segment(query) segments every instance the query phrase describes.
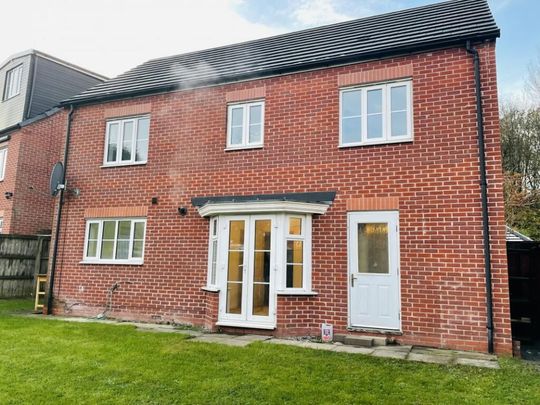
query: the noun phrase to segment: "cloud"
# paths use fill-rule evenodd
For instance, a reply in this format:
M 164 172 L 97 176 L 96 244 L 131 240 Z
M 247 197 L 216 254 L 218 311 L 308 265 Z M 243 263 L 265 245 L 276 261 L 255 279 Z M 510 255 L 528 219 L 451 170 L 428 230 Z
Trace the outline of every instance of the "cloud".
M 304 26 L 312 26 L 333 23 L 351 19 L 351 17 L 338 11 L 335 2 L 331 0 L 302 0 L 295 9 L 293 9 L 292 15 L 298 24 Z

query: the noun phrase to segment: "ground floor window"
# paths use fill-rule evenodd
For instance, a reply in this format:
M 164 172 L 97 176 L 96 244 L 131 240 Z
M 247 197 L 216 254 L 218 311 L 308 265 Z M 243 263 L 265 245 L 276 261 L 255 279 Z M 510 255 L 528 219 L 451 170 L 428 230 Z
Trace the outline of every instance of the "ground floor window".
M 146 218 L 120 218 L 116 219 L 108 218 L 106 219 L 95 219 L 87 220 L 84 253 L 84 262 L 97 263 L 122 264 L 143 264 Z

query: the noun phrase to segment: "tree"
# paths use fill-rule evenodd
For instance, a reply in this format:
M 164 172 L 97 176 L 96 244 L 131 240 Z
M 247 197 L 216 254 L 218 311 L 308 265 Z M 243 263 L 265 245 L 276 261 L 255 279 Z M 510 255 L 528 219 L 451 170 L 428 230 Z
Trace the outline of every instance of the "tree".
M 506 220 L 508 225 L 517 229 L 535 239 L 540 239 L 540 109 L 520 107 L 509 104 L 503 107 L 501 113 L 501 140 L 505 181 L 504 187 Z

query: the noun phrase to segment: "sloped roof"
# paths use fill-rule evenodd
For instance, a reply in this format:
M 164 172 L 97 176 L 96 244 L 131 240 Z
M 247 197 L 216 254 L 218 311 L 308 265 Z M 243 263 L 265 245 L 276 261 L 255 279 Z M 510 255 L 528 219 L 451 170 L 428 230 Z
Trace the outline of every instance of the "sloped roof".
M 509 242 L 530 242 L 534 240 L 524 235 L 519 232 L 508 226 L 506 226 L 506 241 Z
M 499 36 L 499 30 L 490 11 L 486 0 L 453 0 L 445 2 L 319 27 L 241 43 L 151 60 L 115 78 L 93 87 L 63 102 L 65 104 L 95 102 L 187 88 L 191 88 L 267 76 L 352 62 L 373 58 L 464 43 L 468 40 L 495 38 Z

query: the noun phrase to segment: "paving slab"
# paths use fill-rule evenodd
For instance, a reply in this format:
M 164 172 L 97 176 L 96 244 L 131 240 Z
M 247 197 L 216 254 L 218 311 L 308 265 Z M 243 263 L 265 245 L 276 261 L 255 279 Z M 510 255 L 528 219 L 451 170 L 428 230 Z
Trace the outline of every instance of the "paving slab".
M 378 357 L 388 358 L 399 359 L 406 359 L 409 353 L 408 351 L 404 351 L 388 350 L 379 348 L 374 350 L 374 351 L 371 356 Z
M 334 345 L 335 347 L 335 352 L 345 353 L 370 355 L 373 353 L 375 349 L 373 348 L 358 347 L 343 345 Z
M 483 353 L 475 352 L 457 351 L 453 350 L 455 351 L 452 351 L 456 357 L 463 358 L 473 359 L 484 360 L 497 360 L 497 358 L 495 355 Z
M 459 357 L 455 359 L 455 364 L 487 368 L 498 369 L 501 367 L 500 366 L 497 361 L 476 359 Z
M 239 335 L 241 336 L 237 336 L 235 339 L 243 341 L 255 342 L 256 341 L 264 341 L 268 340 L 272 338 L 272 336 L 258 335 Z
M 454 358 L 451 356 L 446 356 L 435 354 L 427 354 L 415 353 L 411 352 L 406 359 L 409 360 L 422 362 L 426 363 L 441 364 L 450 364 Z

